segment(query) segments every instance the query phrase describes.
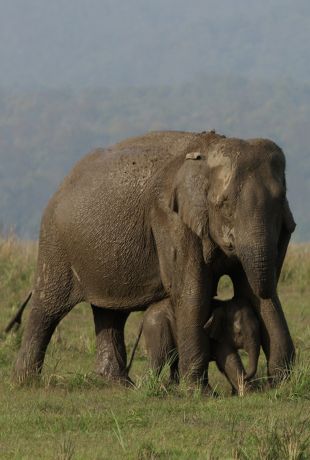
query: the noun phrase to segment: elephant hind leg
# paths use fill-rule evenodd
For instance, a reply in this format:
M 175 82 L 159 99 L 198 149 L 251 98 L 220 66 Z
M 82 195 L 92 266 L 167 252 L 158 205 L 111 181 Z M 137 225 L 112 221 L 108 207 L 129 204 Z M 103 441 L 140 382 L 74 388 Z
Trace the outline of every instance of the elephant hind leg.
M 127 362 L 127 356 L 124 338 L 124 329 L 126 321 L 130 313 L 128 312 L 106 309 L 92 305 L 93 314 L 95 326 L 97 355 L 96 362 L 96 372 L 108 380 L 119 381 L 126 384 L 128 383 L 132 383 L 128 376 L 126 368 Z
M 83 300 L 83 296 L 79 285 L 74 278 L 74 274 L 71 266 L 66 259 L 65 255 L 55 236 L 55 240 L 46 245 L 40 242 L 38 258 L 38 263 L 35 284 L 31 301 L 32 305 L 23 335 L 22 342 L 18 355 L 14 371 L 13 378 L 18 381 L 22 381 L 41 372 L 47 347 L 54 331 L 56 327 L 61 320 L 75 305 Z
M 49 303 L 48 307 L 43 304 L 39 304 L 33 302 L 24 333 L 23 334 L 22 343 L 18 355 L 13 374 L 14 380 L 20 383 L 40 373 L 42 368 L 47 347 L 54 331 L 61 319 L 72 309 L 75 304 L 70 304 L 60 307 L 58 306 L 53 308 Z

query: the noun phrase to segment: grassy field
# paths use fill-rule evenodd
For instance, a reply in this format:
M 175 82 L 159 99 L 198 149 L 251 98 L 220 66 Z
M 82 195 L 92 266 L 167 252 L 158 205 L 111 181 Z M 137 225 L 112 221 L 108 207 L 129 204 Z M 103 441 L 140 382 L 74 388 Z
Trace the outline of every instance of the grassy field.
M 164 459 L 310 459 L 310 245 L 290 247 L 281 278 L 280 294 L 297 350 L 297 361 L 290 380 L 271 390 L 264 389 L 265 362 L 262 355 L 260 361 L 257 392 L 240 397 L 230 397 L 228 384 L 211 363 L 210 379 L 219 394 L 218 398 L 204 397 L 198 391 L 188 394 L 185 383 L 177 387 L 167 386 L 167 373 L 157 380 L 148 370 L 142 342 L 139 347 L 131 374 L 137 385 L 135 390 L 107 384 L 94 374 L 95 344 L 91 310 L 89 306 L 84 304 L 76 307 L 63 321 L 56 332 L 49 347 L 41 380 L 28 386 L 14 386 L 10 379 L 11 370 L 21 339 L 21 331 L 5 336 L 2 332 L 0 339 L 0 459 L 7 459 Z M 21 242 L 11 239 L 0 240 L 0 281 L 1 303 L 0 332 L 4 327 L 30 288 L 35 264 L 36 244 Z M 135 313 L 129 318 L 126 333 L 129 350 L 134 342 L 142 313 Z M 222 292 L 227 294 L 229 290 L 227 282 L 222 282 Z

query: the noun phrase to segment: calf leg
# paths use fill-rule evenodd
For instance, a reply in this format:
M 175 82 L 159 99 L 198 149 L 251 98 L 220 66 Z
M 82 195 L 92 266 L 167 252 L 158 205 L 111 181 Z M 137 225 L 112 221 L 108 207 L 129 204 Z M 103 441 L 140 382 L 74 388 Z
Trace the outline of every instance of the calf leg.
M 145 312 L 143 323 L 143 334 L 151 368 L 159 375 L 166 363 L 168 363 L 170 367 L 170 375 L 171 381 L 176 382 L 178 381 L 178 362 L 175 342 L 172 331 L 172 313 L 169 299 L 166 299 L 153 305 Z

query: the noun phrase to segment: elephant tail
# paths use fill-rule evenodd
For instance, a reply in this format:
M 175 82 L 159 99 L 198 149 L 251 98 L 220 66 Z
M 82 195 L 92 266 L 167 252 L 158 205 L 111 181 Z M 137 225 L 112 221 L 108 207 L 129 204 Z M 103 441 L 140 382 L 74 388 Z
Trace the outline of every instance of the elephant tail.
M 24 301 L 19 308 L 17 312 L 7 325 L 5 329 L 5 333 L 9 333 L 11 331 L 15 324 L 16 324 L 16 326 L 15 330 L 16 330 L 20 327 L 22 318 L 23 312 L 29 301 L 32 295 L 32 291 L 31 290 L 28 294 L 27 298 Z
M 143 318 L 140 324 L 138 335 L 135 341 L 131 354 L 126 370 L 127 374 L 128 374 L 130 370 L 134 359 L 135 353 L 141 337 L 143 328 Z

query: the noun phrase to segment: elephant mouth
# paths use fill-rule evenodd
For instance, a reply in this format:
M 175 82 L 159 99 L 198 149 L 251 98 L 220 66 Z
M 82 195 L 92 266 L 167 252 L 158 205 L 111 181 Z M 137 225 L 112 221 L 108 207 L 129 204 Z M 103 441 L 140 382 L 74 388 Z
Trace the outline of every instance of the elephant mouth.
M 222 245 L 222 250 L 225 254 L 227 257 L 232 258 L 235 256 L 236 256 L 236 249 L 234 245 L 232 244 Z

